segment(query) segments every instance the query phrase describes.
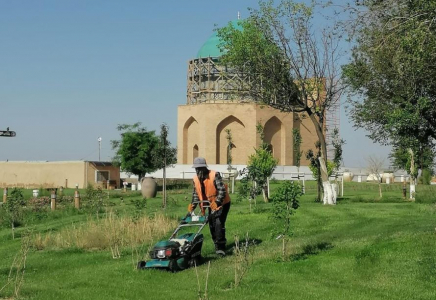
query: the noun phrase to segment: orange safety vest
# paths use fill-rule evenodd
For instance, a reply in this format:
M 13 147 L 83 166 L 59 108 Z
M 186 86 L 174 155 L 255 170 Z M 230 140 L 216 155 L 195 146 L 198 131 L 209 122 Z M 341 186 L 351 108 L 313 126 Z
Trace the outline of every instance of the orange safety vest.
M 196 191 L 200 201 L 207 200 L 211 202 L 215 202 L 217 197 L 217 190 L 214 183 L 216 172 L 211 170 L 210 171 L 208 177 L 203 181 L 205 188 L 206 199 L 203 199 L 203 194 L 201 190 L 201 186 L 200 181 L 196 175 L 194 177 L 194 182 Z M 226 183 L 225 185 L 226 191 L 226 195 L 223 201 L 222 205 L 223 205 L 230 202 L 230 196 L 229 198 L 228 187 Z

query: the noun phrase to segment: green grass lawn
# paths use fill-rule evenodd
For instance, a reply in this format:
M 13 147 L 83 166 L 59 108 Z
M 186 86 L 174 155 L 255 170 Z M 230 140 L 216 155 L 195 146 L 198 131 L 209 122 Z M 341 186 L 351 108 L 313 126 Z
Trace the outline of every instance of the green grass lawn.
M 208 299 L 422 299 L 436 299 L 436 208 L 435 203 L 436 187 L 418 186 L 417 197 L 421 203 L 402 200 L 401 185 L 383 185 L 384 197 L 378 200 L 378 186 L 371 184 L 346 183 L 344 197 L 340 198 L 336 206 L 326 206 L 314 202 L 316 190 L 313 182 L 308 182 L 307 194 L 300 199 L 300 207 L 292 218 L 293 235 L 290 242 L 287 262 L 281 259 L 281 241 L 271 236 L 273 226 L 270 216 L 271 203 L 265 204 L 259 197 L 256 208 L 250 214 L 248 201 L 236 202 L 236 196 L 232 194 L 232 204 L 227 223 L 229 255 L 224 258 L 216 258 L 208 230 L 203 230 L 206 236 L 202 251 L 206 262 L 210 262 L 210 271 L 208 283 Z M 198 299 L 198 286 L 195 268 L 176 273 L 152 270 L 138 271 L 134 269 L 137 259 L 132 253 L 132 248 L 121 249 L 121 258 L 113 259 L 109 250 L 99 251 L 89 251 L 77 249 L 30 251 L 27 258 L 23 284 L 20 290 L 21 299 Z M 0 288 L 6 283 L 12 262 L 21 244 L 21 234 L 27 229 L 32 229 L 34 233 L 59 231 L 95 217 L 89 213 L 67 209 L 65 204 L 64 210 L 28 219 L 26 228 L 20 227 L 16 229 L 16 239 L 12 241 L 10 228 L 0 228 Z M 231 250 L 235 236 L 244 237 L 247 233 L 257 244 L 252 250 L 252 263 L 238 288 L 233 287 L 236 257 Z M 173 218 L 185 216 L 191 190 L 174 190 L 169 193 L 169 207 L 163 213 Z M 135 211 L 133 200 L 140 198 L 137 192 L 126 195 L 115 191 L 108 208 L 124 215 L 132 215 Z M 162 212 L 160 205 L 162 200 L 160 192 L 157 198 L 148 200 L 147 207 L 143 213 L 151 215 Z M 206 278 L 208 263 L 197 268 L 203 291 Z M 14 288 L 11 284 L 0 293 L 0 299 L 12 297 Z M 274 183 L 271 188 L 272 194 L 280 183 Z

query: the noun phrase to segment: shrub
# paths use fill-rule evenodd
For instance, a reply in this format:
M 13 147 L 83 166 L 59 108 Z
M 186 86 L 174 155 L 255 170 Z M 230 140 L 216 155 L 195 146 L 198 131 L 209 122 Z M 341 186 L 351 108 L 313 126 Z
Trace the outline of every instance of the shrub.
M 92 184 L 88 184 L 88 185 L 85 192 L 85 196 L 84 207 L 89 209 L 97 214 L 103 212 L 103 208 L 105 205 L 105 201 L 103 200 L 108 197 L 100 187 L 99 186 L 96 190 Z
M 423 169 L 421 176 L 419 178 L 419 183 L 426 185 L 430 185 L 430 183 L 432 179 L 432 173 L 431 171 L 427 169 Z
M 1 215 L 2 223 L 5 223 L 12 228 L 12 236 L 14 240 L 15 235 L 14 233 L 15 227 L 20 226 L 23 220 L 23 210 L 22 208 L 25 204 L 24 198 L 22 190 L 17 188 L 13 188 L 6 202 L 2 207 L 2 211 Z
M 299 203 L 298 199 L 302 194 L 302 190 L 300 184 L 293 181 L 285 181 L 278 189 L 272 198 L 273 202 L 272 214 L 272 218 L 276 224 L 274 232 L 273 231 L 274 235 L 279 235 L 283 240 L 282 250 L 283 260 L 285 260 L 286 254 L 286 245 L 288 240 L 291 233 L 291 228 L 290 223 L 291 217 L 295 210 L 299 208 Z

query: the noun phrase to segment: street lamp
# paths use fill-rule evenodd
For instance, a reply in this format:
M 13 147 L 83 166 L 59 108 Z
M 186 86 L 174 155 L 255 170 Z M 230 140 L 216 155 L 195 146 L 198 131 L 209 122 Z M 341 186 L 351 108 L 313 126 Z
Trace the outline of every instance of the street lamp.
M 102 138 L 100 137 L 96 140 L 98 140 L 99 146 L 99 162 L 100 160 L 101 148 L 101 144 Z

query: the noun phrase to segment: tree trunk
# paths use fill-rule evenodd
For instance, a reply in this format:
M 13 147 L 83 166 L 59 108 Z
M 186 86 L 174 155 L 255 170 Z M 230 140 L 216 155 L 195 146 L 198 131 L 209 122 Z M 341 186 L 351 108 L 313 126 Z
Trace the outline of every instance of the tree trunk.
M 411 178 L 410 183 L 410 199 L 413 200 L 415 199 L 415 194 L 416 190 L 415 181 L 413 178 Z
M 166 208 L 167 204 L 166 185 L 166 148 L 164 148 L 163 159 L 163 200 L 162 207 L 165 208 Z M 165 139 L 164 145 L 166 145 L 166 141 Z
M 322 161 L 320 158 L 319 161 L 320 167 L 318 171 L 318 199 L 316 200 L 320 201 L 321 195 L 321 189 L 324 188 L 324 194 L 326 195 L 326 191 L 327 183 L 330 187 L 330 193 L 331 191 L 331 186 L 328 180 L 328 173 L 326 178 L 320 178 L 321 174 L 321 169 L 325 169 L 327 173 L 327 164 L 326 166 L 327 158 L 327 151 L 326 142 L 321 122 L 317 119 L 316 115 L 312 112 L 310 108 L 308 108 L 304 111 L 306 111 L 310 118 L 315 128 L 320 145 L 321 149 L 321 155 Z M 336 203 L 336 198 L 333 202 Z M 331 202 L 330 200 L 326 202 Z
M 325 164 L 327 161 L 327 151 L 326 142 L 323 130 L 322 125 L 317 119 L 315 115 L 311 110 L 309 107 L 306 111 L 310 118 L 315 128 L 317 135 L 319 141 L 321 146 L 321 154 L 324 159 L 325 159 Z
M 264 202 L 267 203 L 269 202 L 268 185 L 267 187 L 266 183 L 263 187 L 262 192 L 263 190 L 263 194 Z
M 163 208 L 166 208 L 167 203 L 166 186 L 166 167 L 164 164 L 163 171 L 163 205 L 162 203 Z
M 331 183 L 330 184 L 328 173 L 324 159 L 321 157 L 318 158 L 320 165 L 320 170 L 324 192 L 323 203 L 326 204 L 332 205 L 336 204 L 336 199 L 335 194 L 333 191 Z

